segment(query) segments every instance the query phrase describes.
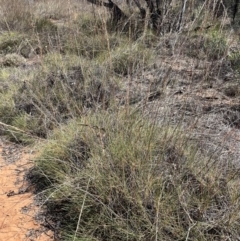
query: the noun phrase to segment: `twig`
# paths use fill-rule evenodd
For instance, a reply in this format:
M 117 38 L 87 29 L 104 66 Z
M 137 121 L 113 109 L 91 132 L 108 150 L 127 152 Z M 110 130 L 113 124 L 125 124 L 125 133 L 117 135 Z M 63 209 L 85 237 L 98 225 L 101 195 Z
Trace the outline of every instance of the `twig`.
M 188 241 L 189 236 L 191 229 L 198 223 L 194 223 L 193 225 L 188 228 L 187 236 L 186 237 L 185 241 Z
M 6 130 L 10 132 L 11 132 L 11 133 L 17 141 L 17 137 L 14 135 L 13 131 L 14 132 L 13 130 L 15 130 L 15 132 L 18 132 L 23 133 L 28 136 L 32 136 L 30 137 L 34 136 L 32 134 L 28 132 L 23 130 L 11 125 L 9 125 L 0 121 L 0 126 L 7 127 L 5 128 L 14 129 L 12 130 Z M 39 139 L 44 139 L 36 136 L 35 136 L 34 137 L 34 138 Z

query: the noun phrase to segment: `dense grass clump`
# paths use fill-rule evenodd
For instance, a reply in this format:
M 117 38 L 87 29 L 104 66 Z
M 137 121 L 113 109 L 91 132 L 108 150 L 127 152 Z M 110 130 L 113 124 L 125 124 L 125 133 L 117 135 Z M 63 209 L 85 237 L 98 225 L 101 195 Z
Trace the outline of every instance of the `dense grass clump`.
M 206 53 L 206 54 L 210 60 L 214 60 L 222 58 L 225 56 L 226 56 L 227 50 L 228 48 L 226 39 L 224 35 L 220 31 L 212 30 L 206 38 L 204 44 L 204 50 Z
M 147 49 L 146 49 L 144 45 L 140 43 L 136 43 L 126 42 L 124 43 L 110 53 L 110 58 L 108 57 L 106 61 L 106 63 L 116 74 L 121 75 L 127 75 L 136 72 L 145 67 L 148 66 L 149 63 L 152 57 L 153 60 L 154 54 L 154 53 Z
M 11 139 L 23 143 L 29 143 L 30 139 L 39 138 L 46 138 L 51 131 L 62 123 L 64 123 L 70 119 L 78 118 L 84 115 L 89 111 L 96 111 L 99 109 L 107 109 L 110 105 L 114 104 L 114 92 L 117 88 L 117 84 L 114 79 L 106 78 L 106 73 L 95 63 L 90 69 L 87 62 L 73 56 L 68 56 L 62 57 L 56 54 L 50 54 L 45 57 L 43 64 L 30 73 L 24 76 L 28 80 L 24 81 L 18 81 L 18 85 L 13 88 L 8 86 L 4 94 L 0 96 L 3 100 L 0 105 L 1 112 L 0 116 L 2 121 L 15 127 L 23 131 L 16 133 L 12 137 L 13 131 L 7 132 Z M 9 76 L 3 81 L 7 82 Z
M 19 47 L 24 40 L 25 40 L 26 36 L 27 35 L 17 32 L 6 32 L 2 34 L 1 33 L 0 40 L 0 53 L 3 54 L 15 53 L 17 52 Z
M 188 236 L 189 240 L 212 240 L 229 235 L 233 237 L 238 235 L 235 209 L 232 205 L 234 198 L 229 181 L 231 176 L 219 175 L 219 171 L 213 160 L 205 160 L 204 156 L 199 156 L 194 147 L 183 135 L 181 131 L 168 126 L 160 128 L 148 122 L 142 120 L 138 114 L 128 114 L 124 111 L 117 114 L 102 113 L 91 117 L 82 118 L 77 121 L 71 121 L 57 130 L 49 140 L 40 147 L 40 153 L 36 160 L 36 167 L 32 172 L 37 174 L 34 181 L 39 188 L 47 190 L 46 194 L 48 198 L 48 211 L 53 213 L 56 207 L 61 214 L 62 236 L 66 240 L 71 240 L 76 236 L 80 240 L 185 240 Z M 207 163 L 212 165 L 211 170 L 206 170 Z M 234 178 L 230 181 L 234 184 Z

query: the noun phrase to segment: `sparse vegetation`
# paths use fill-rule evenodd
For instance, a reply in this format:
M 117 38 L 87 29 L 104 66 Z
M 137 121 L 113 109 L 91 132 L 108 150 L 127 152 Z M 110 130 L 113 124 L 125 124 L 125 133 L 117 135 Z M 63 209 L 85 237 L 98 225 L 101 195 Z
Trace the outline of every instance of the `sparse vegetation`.
M 239 240 L 240 234 L 239 179 L 240 132 L 239 37 L 236 29 L 239 11 L 236 4 L 232 13 L 230 7 L 239 2 L 212 1 L 182 1 L 183 5 L 175 2 L 157 5 L 158 1 L 100 1 L 55 0 L 51 1 L 0 0 L 0 66 L 0 120 L 1 134 L 15 142 L 37 146 L 35 164 L 28 174 L 29 180 L 36 186 L 36 196 L 45 208 L 48 219 L 60 226 L 55 232 L 60 240 L 120 240 L 124 241 L 153 240 L 157 241 L 192 240 Z

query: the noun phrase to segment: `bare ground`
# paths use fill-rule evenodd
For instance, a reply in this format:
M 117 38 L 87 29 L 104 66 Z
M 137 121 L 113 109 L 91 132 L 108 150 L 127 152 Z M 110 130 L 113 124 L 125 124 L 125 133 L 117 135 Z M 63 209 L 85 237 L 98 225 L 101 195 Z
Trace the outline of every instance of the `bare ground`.
M 42 224 L 35 219 L 39 209 L 34 200 L 34 187 L 29 185 L 25 178 L 25 174 L 32 165 L 31 161 L 32 155 L 29 151 L 19 146 L 12 143 L 7 143 L 2 137 L 0 140 L 0 184 L 1 188 L 0 195 L 0 208 L 1 212 L 0 219 L 0 241 L 17 241 L 15 240 L 23 241 L 48 241 L 53 240 L 53 233 L 45 228 Z

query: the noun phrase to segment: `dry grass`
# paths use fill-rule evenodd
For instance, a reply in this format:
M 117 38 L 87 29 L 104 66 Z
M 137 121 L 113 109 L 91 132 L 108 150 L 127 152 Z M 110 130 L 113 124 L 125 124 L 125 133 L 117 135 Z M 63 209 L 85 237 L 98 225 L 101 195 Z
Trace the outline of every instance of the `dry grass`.
M 234 238 L 238 237 L 239 218 L 237 213 L 235 204 L 238 198 L 234 189 L 238 179 L 233 169 L 227 174 L 220 174 L 222 170 L 215 160 L 205 157 L 199 153 L 193 143 L 184 137 L 181 130 L 175 129 L 169 126 L 158 127 L 142 120 L 141 115 L 123 112 L 111 114 L 104 112 L 93 116 L 70 122 L 55 132 L 51 138 L 40 147 L 40 154 L 36 161 L 36 166 L 32 173 L 39 188 L 47 188 L 46 196 L 48 200 L 47 206 L 50 213 L 58 207 L 61 214 L 61 225 L 67 225 L 68 231 L 61 237 L 65 240 L 71 240 L 73 234 L 70 230 L 75 229 L 81 213 L 76 235 L 80 240 L 111 240 L 115 239 L 124 240 L 183 240 L 187 238 L 191 240 L 213 240 L 230 237 Z
M 239 69 L 239 48 L 238 37 L 228 24 L 223 24 L 226 19 L 212 19 L 210 4 L 200 4 L 185 16 L 182 32 L 175 32 L 180 6 L 175 4 L 165 17 L 161 35 L 157 35 L 146 22 L 139 22 L 135 12 L 129 19 L 118 26 L 112 26 L 106 9 L 95 7 L 90 4 L 73 0 L 36 1 L 0 0 L 1 12 L 0 61 L 2 68 L 0 72 L 0 118 L 2 134 L 6 135 L 13 141 L 39 146 L 39 154 L 35 161 L 35 166 L 29 175 L 32 182 L 36 184 L 37 192 L 47 209 L 46 215 L 54 222 L 60 221 L 59 235 L 64 240 L 170 240 L 238 240 L 240 236 L 239 229 L 239 152 L 240 148 Z M 171 18 L 173 25 L 167 24 Z M 128 8 L 122 3 L 122 9 Z M 210 21 L 213 26 L 207 28 Z

